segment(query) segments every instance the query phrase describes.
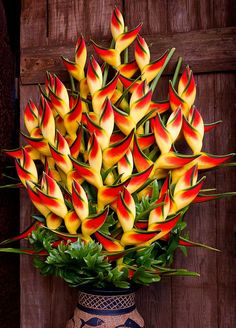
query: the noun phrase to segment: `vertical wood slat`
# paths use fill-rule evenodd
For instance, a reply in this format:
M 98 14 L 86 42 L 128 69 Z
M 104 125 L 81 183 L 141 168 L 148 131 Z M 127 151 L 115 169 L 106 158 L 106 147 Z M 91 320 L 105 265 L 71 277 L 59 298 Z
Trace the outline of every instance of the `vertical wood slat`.
M 102 1 L 92 0 L 88 1 L 84 0 L 72 1 L 74 0 L 63 0 L 59 1 L 55 0 L 49 0 L 49 10 L 48 14 L 49 24 L 49 42 L 58 45 L 68 43 L 71 41 L 75 41 L 81 33 L 87 41 L 98 36 L 101 37 L 105 37 L 110 36 L 110 27 L 108 23 L 110 20 L 112 10 L 114 6 L 114 0 L 100 0 Z M 120 0 L 116 2 L 122 10 L 122 1 Z M 98 19 L 98 13 L 100 14 Z
M 217 247 L 222 251 L 217 258 L 218 311 L 218 328 L 232 328 L 236 322 L 235 299 L 236 301 L 236 240 L 235 236 L 236 228 L 235 218 L 236 216 L 235 199 L 226 199 L 216 203 L 217 236 Z M 236 139 L 235 127 L 236 121 L 236 102 L 233 96 L 236 92 L 236 74 L 216 74 L 215 83 L 215 98 L 217 119 L 222 118 L 223 122 L 223 126 L 216 131 L 216 147 L 220 153 L 227 153 L 235 151 Z M 236 181 L 236 177 L 235 168 L 220 169 L 216 177 L 216 187 L 221 191 L 235 191 Z
M 47 45 L 47 0 L 21 0 L 21 23 L 20 44 L 21 48 L 28 47 L 43 45 Z

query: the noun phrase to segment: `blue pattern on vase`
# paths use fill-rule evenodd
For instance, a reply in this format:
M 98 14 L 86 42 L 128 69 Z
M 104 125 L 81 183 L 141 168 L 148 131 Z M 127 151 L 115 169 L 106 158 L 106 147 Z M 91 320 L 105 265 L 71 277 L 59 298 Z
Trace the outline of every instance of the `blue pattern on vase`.
M 81 324 L 80 328 L 84 327 L 86 325 L 92 327 L 96 327 L 101 325 L 105 322 L 104 321 L 96 317 L 94 317 L 88 320 L 89 321 L 84 321 L 84 320 L 80 318 L 81 322 Z
M 139 325 L 133 320 L 129 318 L 128 318 L 123 325 L 120 325 L 114 328 L 143 328 Z

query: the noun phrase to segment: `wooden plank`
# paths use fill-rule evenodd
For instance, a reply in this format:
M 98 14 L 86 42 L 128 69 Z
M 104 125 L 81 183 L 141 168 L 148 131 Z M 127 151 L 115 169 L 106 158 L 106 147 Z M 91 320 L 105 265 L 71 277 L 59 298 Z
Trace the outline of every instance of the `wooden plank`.
M 21 28 L 20 39 L 21 47 L 30 47 L 46 45 L 47 43 L 47 26 L 48 28 L 47 19 L 47 0 L 21 0 Z
M 203 249 L 189 249 L 189 255 L 186 259 L 181 253 L 176 256 L 175 267 L 188 268 L 189 270 L 201 273 L 200 278 L 191 278 L 189 277 L 172 279 L 172 296 L 173 318 L 173 327 L 179 328 L 182 327 L 184 322 L 186 327 L 196 328 L 200 327 L 209 328 L 217 328 L 217 288 L 216 265 L 216 254 Z M 208 244 L 212 246 L 216 246 L 216 219 L 214 203 L 210 202 L 192 206 L 186 217 L 188 225 L 187 231 L 190 231 L 190 239 L 196 241 Z M 211 122 L 215 120 L 214 105 L 214 74 L 210 75 L 201 75 L 196 78 L 197 86 L 197 93 L 196 104 L 199 108 L 205 122 Z M 216 153 L 214 130 L 205 136 L 203 151 L 207 151 L 211 153 Z M 215 174 L 212 172 L 207 174 L 207 178 L 203 188 L 215 188 Z
M 110 35 L 110 23 L 111 15 L 114 5 L 114 0 L 99 1 L 95 0 L 90 1 L 82 0 L 77 1 L 75 0 L 63 0 L 59 1 L 55 0 L 49 0 L 48 6 L 49 28 L 48 35 L 50 44 L 54 44 L 61 45 L 65 43 L 65 39 L 68 42 L 73 42 L 77 39 L 78 35 L 82 33 L 85 38 L 89 39 L 95 36 L 106 37 Z M 118 1 L 117 4 L 122 10 L 122 1 Z M 102 13 L 98 20 L 98 13 Z
M 235 326 L 236 320 L 236 269 L 236 242 L 235 233 L 236 229 L 235 220 L 236 214 L 235 199 L 235 198 L 220 200 L 216 205 L 217 237 L 217 247 L 223 251 L 217 257 L 218 292 L 218 328 L 230 328 Z M 227 153 L 235 151 L 236 137 L 235 129 L 236 119 L 236 105 L 235 101 L 236 85 L 236 74 L 217 74 L 215 81 L 215 104 L 217 119 L 223 119 L 222 125 L 216 132 L 216 145 L 219 154 Z M 216 184 L 217 188 L 220 192 L 227 191 L 235 191 L 236 181 L 236 168 L 225 168 L 218 171 L 216 177 Z
M 227 27 L 227 28 L 196 31 L 181 33 L 174 33 L 170 35 L 153 35 L 145 36 L 148 43 L 152 45 L 151 51 L 153 58 L 157 58 L 168 48 L 173 47 L 177 48 L 175 59 L 181 55 L 192 68 L 195 73 L 202 73 L 222 71 L 231 71 L 236 69 L 236 27 Z M 23 48 L 21 54 L 21 83 L 26 84 L 43 83 L 45 76 L 45 71 L 48 70 L 57 74 L 64 79 L 68 78 L 59 58 L 60 54 L 70 58 L 73 56 L 74 49 L 74 45 L 65 45 L 63 46 L 57 46 L 29 48 Z M 167 75 L 173 72 L 174 64 L 174 59 L 172 63 L 166 71 Z M 99 43 L 108 46 L 109 41 L 105 40 L 98 40 Z
M 77 291 L 68 287 L 62 280 L 56 278 L 44 277 L 33 267 L 32 258 L 22 255 L 20 262 L 21 301 L 21 327 L 27 328 L 38 327 L 38 323 L 40 322 L 40 326 L 47 328 L 57 327 L 58 328 L 64 328 L 67 320 L 72 316 L 77 298 Z M 21 232 L 31 223 L 31 214 L 35 211 L 32 206 L 26 191 L 22 189 L 20 196 L 20 212 Z M 35 86 L 22 86 L 20 90 L 21 102 L 21 113 L 23 113 L 24 108 L 29 98 L 30 98 L 37 103 L 39 98 L 38 88 Z M 21 127 L 23 130 L 23 115 L 21 115 Z

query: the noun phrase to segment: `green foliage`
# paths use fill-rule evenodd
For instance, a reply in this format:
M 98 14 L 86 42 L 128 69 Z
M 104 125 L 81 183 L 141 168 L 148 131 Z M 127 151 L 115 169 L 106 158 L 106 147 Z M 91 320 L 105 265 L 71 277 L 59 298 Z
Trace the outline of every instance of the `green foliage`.
M 40 229 L 33 233 L 30 241 L 38 250 L 42 247 L 46 249 L 49 254 L 46 258 L 37 256 L 35 257 L 34 262 L 35 267 L 38 268 L 43 275 L 54 275 L 60 277 L 66 281 L 70 286 L 75 287 L 83 285 L 87 285 L 98 288 L 104 288 L 109 286 L 113 286 L 123 288 L 129 288 L 129 282 L 127 282 L 127 270 L 119 271 L 117 267 L 113 267 L 111 263 L 109 263 L 106 257 L 102 252 L 102 246 L 94 241 L 86 244 L 79 240 L 73 243 L 67 242 L 65 243 L 61 242 L 55 249 L 52 242 L 55 241 L 55 237 L 51 232 L 44 229 Z

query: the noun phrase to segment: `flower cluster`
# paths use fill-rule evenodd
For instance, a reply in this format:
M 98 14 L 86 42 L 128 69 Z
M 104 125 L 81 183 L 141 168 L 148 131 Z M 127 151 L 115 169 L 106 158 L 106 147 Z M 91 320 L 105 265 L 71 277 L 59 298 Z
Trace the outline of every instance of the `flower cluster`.
M 117 7 L 113 12 L 111 23 L 112 43 L 109 49 L 93 43 L 93 48 L 100 59 L 96 60 L 93 55 L 87 61 L 87 50 L 83 36 L 79 37 L 76 45 L 74 62 L 63 57 L 63 62 L 71 77 L 71 89 L 67 88 L 57 76 L 47 73 L 45 88 L 42 92 L 38 107 L 30 100 L 25 109 L 24 120 L 28 133 L 22 133 L 28 145 L 6 153 L 14 158 L 18 176 L 28 192 L 30 199 L 43 218 L 41 225 L 54 232 L 60 240 L 73 241 L 79 239 L 86 244 L 93 240 L 99 242 L 106 254 L 111 254 L 111 260 L 119 258 L 120 269 L 125 264 L 124 255 L 133 247 L 144 248 L 158 241 L 168 243 L 175 228 L 179 225 L 191 203 L 220 197 L 203 193 L 202 188 L 205 177 L 199 178 L 200 171 L 211 169 L 230 159 L 233 155 L 215 156 L 202 151 L 204 133 L 214 128 L 215 124 L 205 125 L 199 111 L 194 105 L 196 94 L 196 86 L 192 70 L 187 66 L 183 71 L 178 82 L 179 64 L 173 79 L 169 82 L 168 99 L 164 101 L 155 100 L 153 95 L 157 84 L 175 49 L 168 50 L 159 58 L 152 62 L 148 45 L 141 35 L 141 24 L 129 32 L 125 26 L 123 17 Z M 135 42 L 133 61 L 128 62 L 128 47 Z M 185 142 L 186 154 L 178 152 L 178 144 Z M 182 241 L 182 245 L 189 246 L 190 242 Z

